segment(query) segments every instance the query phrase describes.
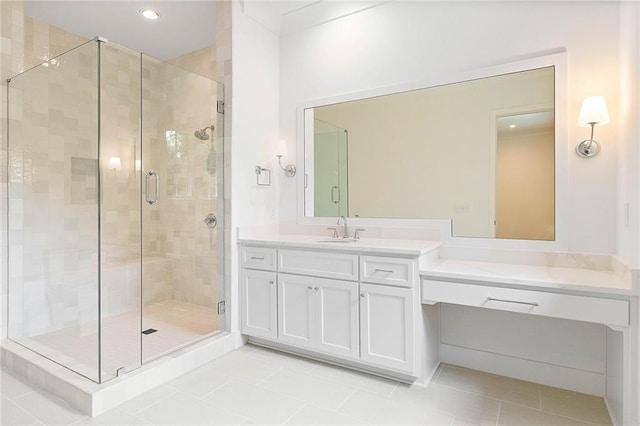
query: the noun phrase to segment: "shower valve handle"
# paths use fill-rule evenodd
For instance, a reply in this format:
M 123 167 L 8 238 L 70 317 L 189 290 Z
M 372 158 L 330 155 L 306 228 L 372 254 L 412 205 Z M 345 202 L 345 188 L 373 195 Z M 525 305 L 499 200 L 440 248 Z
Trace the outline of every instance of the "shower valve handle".
M 206 216 L 206 217 L 203 221 L 209 229 L 213 229 L 216 227 L 217 223 L 217 217 L 213 214 L 211 213 Z

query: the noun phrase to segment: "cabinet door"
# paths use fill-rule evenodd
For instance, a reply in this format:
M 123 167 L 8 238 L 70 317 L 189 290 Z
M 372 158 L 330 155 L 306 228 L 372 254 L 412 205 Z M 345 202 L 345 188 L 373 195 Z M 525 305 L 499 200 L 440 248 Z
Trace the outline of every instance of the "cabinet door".
M 413 289 L 392 287 L 363 283 L 360 287 L 360 293 L 361 359 L 366 362 L 384 367 L 411 373 L 415 370 L 414 316 Z
M 358 298 L 358 284 L 354 282 L 320 279 L 315 279 L 319 285 L 314 287 L 316 311 L 317 343 L 317 349 L 327 353 L 356 359 L 359 357 Z
M 243 333 L 248 335 L 265 338 L 274 339 L 277 337 L 277 312 L 276 307 L 277 299 L 276 272 L 271 272 L 248 270 L 242 270 L 241 307 L 241 312 L 242 318 L 241 325 Z
M 315 311 L 313 304 L 316 283 L 314 278 L 287 274 L 279 274 L 278 279 L 278 335 L 280 341 L 303 347 L 313 347 L 315 339 L 314 318 Z

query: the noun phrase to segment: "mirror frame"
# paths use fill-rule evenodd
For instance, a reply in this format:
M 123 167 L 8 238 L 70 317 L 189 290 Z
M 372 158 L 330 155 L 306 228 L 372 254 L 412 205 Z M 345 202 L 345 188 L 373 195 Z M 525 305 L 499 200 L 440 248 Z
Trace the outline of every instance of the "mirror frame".
M 568 157 L 570 149 L 567 120 L 568 116 L 567 65 L 566 51 L 560 50 L 556 53 L 479 68 L 467 72 L 450 73 L 426 80 L 419 81 L 307 101 L 298 104 L 296 115 L 296 161 L 301 172 L 296 175 L 296 213 L 297 223 L 303 225 L 320 225 L 333 224 L 334 218 L 305 216 L 305 175 L 308 169 L 305 164 L 305 153 L 307 146 L 305 139 L 305 110 L 326 105 L 387 95 L 511 73 L 552 66 L 554 67 L 555 162 L 554 166 L 555 178 L 555 241 L 505 239 L 470 237 L 456 237 L 452 235 L 453 227 L 451 219 L 348 218 L 351 224 L 360 226 L 381 227 L 426 228 L 440 230 L 443 246 L 456 247 L 475 247 L 505 249 L 526 249 L 550 251 L 568 251 Z

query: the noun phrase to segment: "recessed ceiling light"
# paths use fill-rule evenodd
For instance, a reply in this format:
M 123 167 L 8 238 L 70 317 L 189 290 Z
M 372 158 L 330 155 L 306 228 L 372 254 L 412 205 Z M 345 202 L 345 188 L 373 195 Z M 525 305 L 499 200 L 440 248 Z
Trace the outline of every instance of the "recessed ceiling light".
M 156 11 L 151 9 L 140 9 L 139 12 L 146 18 L 150 20 L 155 20 L 159 18 L 160 16 L 159 12 Z
M 514 124 L 512 124 L 508 126 L 510 127 L 508 128 L 514 128 L 518 127 Z

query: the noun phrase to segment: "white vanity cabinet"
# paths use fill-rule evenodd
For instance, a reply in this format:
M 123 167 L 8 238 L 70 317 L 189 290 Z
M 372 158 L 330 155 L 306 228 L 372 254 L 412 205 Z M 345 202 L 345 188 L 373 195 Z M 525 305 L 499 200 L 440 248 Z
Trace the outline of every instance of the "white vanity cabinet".
M 343 360 L 345 364 L 399 377 L 417 377 L 422 374 L 417 362 L 420 307 L 418 295 L 418 255 L 411 255 L 386 256 L 376 250 L 371 255 L 352 246 L 349 250 L 293 248 L 289 246 L 280 247 L 274 242 L 275 248 L 242 246 L 242 332 L 258 343 L 320 357 L 336 362 Z M 270 284 L 275 279 L 276 285 Z
M 357 359 L 359 355 L 358 346 L 358 283 L 281 273 L 278 277 L 278 335 L 281 342 L 287 343 L 343 357 Z
M 276 259 L 277 249 L 268 247 L 262 247 L 242 246 L 240 250 L 241 276 L 240 290 L 241 304 L 241 329 L 244 334 L 274 340 L 277 336 L 277 286 Z
M 369 363 L 384 367 L 411 373 L 415 370 L 414 290 L 409 288 L 401 288 L 363 283 L 360 286 L 361 303 L 360 308 L 360 319 L 361 359 Z
M 276 284 L 277 276 L 275 272 L 243 269 L 241 276 L 241 295 L 242 299 L 241 308 L 241 325 L 243 333 L 253 336 L 272 339 L 277 338 L 277 299 Z
M 360 319 L 361 359 L 366 362 L 383 367 L 411 373 L 415 372 L 415 356 L 416 348 L 414 307 L 416 303 L 414 287 L 417 281 L 416 265 L 414 259 L 404 258 L 361 255 L 360 260 L 361 281 L 360 288 Z

